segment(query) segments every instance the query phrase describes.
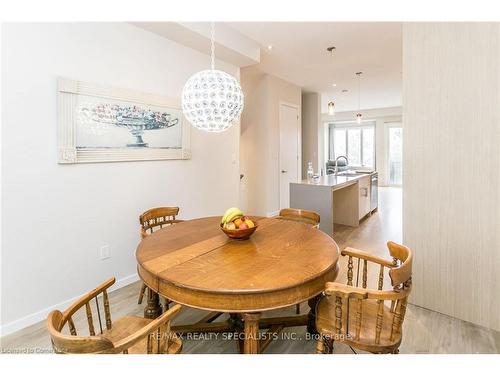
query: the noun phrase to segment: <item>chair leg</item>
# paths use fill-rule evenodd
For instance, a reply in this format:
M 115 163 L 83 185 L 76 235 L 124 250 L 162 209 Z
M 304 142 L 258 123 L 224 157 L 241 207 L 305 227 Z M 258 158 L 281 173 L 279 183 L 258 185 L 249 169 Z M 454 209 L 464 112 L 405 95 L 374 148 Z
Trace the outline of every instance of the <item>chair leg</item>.
M 334 340 L 329 337 L 321 335 L 320 336 L 317 342 L 316 349 L 316 353 L 319 354 L 333 354 L 333 342 Z
M 317 341 L 316 349 L 316 353 L 319 354 L 325 354 L 325 348 L 323 335 L 322 337 L 321 334 Z
M 142 284 L 138 300 L 138 304 L 142 304 L 143 298 L 146 291 L 147 286 L 145 285 L 147 284 L 143 283 Z
M 165 298 L 164 299 L 164 312 L 168 310 L 169 308 L 169 304 L 172 302 L 169 299 Z
M 334 340 L 332 338 L 328 337 L 324 337 L 323 339 L 324 343 L 325 351 L 326 354 L 333 354 L 333 344 Z
M 300 304 L 297 304 L 296 307 L 296 314 L 299 315 L 300 313 Z
M 330 354 L 334 354 L 334 339 L 332 339 L 334 338 L 330 339 L 328 345 L 329 343 L 329 352 Z

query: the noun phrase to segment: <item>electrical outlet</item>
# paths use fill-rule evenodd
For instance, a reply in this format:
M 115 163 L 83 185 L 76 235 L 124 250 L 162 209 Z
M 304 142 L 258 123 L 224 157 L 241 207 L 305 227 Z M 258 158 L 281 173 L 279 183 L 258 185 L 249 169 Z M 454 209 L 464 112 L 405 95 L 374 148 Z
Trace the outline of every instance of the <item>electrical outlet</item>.
M 109 245 L 102 245 L 100 249 L 100 259 L 103 260 L 110 258 L 110 252 Z

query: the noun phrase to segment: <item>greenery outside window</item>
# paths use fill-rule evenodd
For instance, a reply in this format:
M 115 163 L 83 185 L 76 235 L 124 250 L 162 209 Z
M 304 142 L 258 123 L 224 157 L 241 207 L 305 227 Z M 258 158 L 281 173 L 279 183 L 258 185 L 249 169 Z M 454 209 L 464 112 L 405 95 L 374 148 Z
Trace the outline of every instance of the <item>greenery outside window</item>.
M 339 155 L 347 156 L 349 162 L 349 166 L 354 167 L 359 167 L 375 169 L 375 121 L 365 122 L 360 125 L 355 122 L 342 122 L 329 124 L 329 160 L 335 160 Z

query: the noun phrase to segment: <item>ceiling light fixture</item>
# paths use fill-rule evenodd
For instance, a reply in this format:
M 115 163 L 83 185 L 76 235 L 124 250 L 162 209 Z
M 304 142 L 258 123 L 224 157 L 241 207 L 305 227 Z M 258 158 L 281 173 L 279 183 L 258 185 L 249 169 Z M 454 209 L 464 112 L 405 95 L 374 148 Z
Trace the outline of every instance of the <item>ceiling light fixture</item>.
M 209 132 L 221 132 L 226 130 L 232 126 L 234 122 L 239 119 L 244 105 L 244 96 L 240 85 L 236 78 L 222 71 L 215 69 L 215 27 L 214 22 L 211 22 L 211 50 L 210 54 L 211 58 L 211 69 L 201 71 L 195 74 L 188 79 L 184 86 L 182 94 L 182 109 L 185 116 L 190 123 L 196 128 Z
M 335 113 L 335 105 L 333 101 L 329 101 L 328 104 L 328 114 L 330 115 L 334 115 Z
M 335 114 L 335 104 L 333 100 L 333 99 L 328 102 L 328 114 L 332 116 Z M 332 46 L 333 47 L 328 47 L 327 50 L 331 54 L 332 66 L 332 72 L 333 70 L 333 52 L 335 51 L 336 47 Z M 336 85 L 337 84 L 333 83 L 332 86 L 335 87 Z
M 356 115 L 356 122 L 359 124 L 361 124 L 362 120 L 362 116 L 360 108 L 360 79 L 363 72 L 357 72 L 356 74 L 358 78 L 358 112 Z
M 268 45 L 267 48 L 268 50 L 272 50 L 273 49 L 273 45 Z

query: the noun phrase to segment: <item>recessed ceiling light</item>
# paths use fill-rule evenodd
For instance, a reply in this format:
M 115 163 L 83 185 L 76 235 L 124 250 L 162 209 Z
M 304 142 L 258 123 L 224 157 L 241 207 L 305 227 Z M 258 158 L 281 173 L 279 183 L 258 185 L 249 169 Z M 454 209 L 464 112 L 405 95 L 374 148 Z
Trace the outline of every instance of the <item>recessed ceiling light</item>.
M 335 87 L 338 85 L 336 83 L 332 83 L 332 86 Z
M 272 50 L 273 49 L 273 45 L 268 45 L 267 48 L 268 50 Z

